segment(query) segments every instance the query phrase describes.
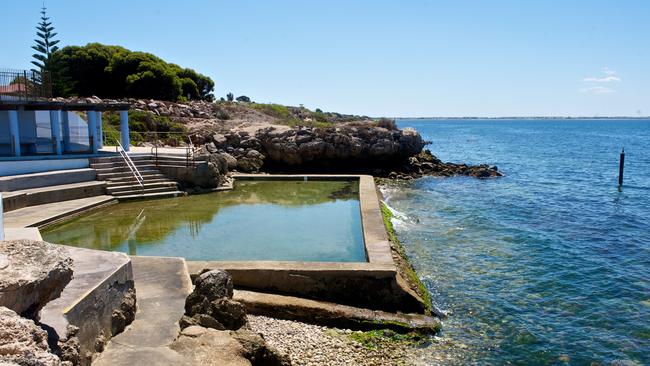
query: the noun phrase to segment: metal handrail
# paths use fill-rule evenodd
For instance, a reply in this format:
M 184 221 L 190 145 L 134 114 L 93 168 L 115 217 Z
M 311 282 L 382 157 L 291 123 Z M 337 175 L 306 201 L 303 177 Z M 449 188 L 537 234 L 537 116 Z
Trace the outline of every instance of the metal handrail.
M 5 239 L 4 230 L 4 219 L 3 214 L 4 216 L 3 207 L 3 197 L 1 192 L 0 195 L 0 241 Z
M 144 191 L 144 179 L 134 163 L 119 141 L 116 141 L 119 147 L 118 151 L 124 160 L 127 166 L 131 171 L 131 172 L 143 191 Z
M 194 161 L 195 147 L 191 139 L 191 135 L 185 135 L 184 133 L 168 132 L 159 132 L 150 131 L 146 132 L 139 132 L 139 134 L 144 135 L 150 135 L 154 137 L 153 140 L 154 146 L 151 147 L 151 153 L 154 157 L 156 165 L 158 165 L 159 156 L 158 152 L 158 148 L 161 141 L 158 136 L 162 134 L 171 135 L 178 135 L 182 136 L 187 137 L 188 141 L 188 146 L 182 147 L 165 147 L 168 149 L 185 149 L 185 154 L 186 166 L 189 167 Z
M 140 185 L 143 195 L 144 193 L 144 179 L 137 167 L 132 160 L 122 145 L 119 139 L 112 136 L 115 141 L 116 145 L 116 149 L 124 161 L 126 165 L 129 169 L 139 185 Z M 106 131 L 105 135 L 108 136 L 108 131 Z

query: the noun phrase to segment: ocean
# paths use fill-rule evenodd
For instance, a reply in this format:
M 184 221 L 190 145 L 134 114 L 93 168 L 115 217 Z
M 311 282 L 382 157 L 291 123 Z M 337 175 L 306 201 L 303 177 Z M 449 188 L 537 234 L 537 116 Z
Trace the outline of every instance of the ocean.
M 561 365 L 650 365 L 650 120 L 404 120 L 398 120 L 398 127 L 415 127 L 430 144 L 428 148 L 443 161 L 496 165 L 505 177 L 483 180 L 467 177 L 436 178 L 430 177 L 381 188 L 388 204 L 397 216 L 394 225 L 418 274 L 432 294 L 436 306 L 451 313 L 443 322 L 443 332 L 423 351 L 419 363 L 454 365 L 474 364 Z M 625 147 L 625 184 L 618 190 L 619 153 Z

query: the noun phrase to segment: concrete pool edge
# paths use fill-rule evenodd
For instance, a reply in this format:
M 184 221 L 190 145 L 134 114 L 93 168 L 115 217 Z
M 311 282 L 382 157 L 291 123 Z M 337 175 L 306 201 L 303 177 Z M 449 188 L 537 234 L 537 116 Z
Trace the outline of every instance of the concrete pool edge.
M 367 262 L 316 262 L 272 261 L 193 261 L 185 260 L 190 274 L 195 275 L 205 269 L 224 269 L 231 273 L 236 286 L 240 288 L 294 295 L 320 300 L 325 300 L 350 305 L 392 311 L 421 312 L 422 308 L 417 296 L 399 280 L 398 269 L 393 257 L 389 240 L 381 213 L 379 196 L 372 175 L 339 175 L 317 174 L 278 175 L 258 174 L 236 174 L 231 177 L 236 180 L 353 180 L 359 182 L 359 204 L 365 251 Z M 89 211 L 81 210 L 68 215 L 59 215 L 48 223 L 39 227 L 49 226 L 54 221 L 61 222 Z
M 197 275 L 204 269 L 223 269 L 231 274 L 236 287 L 240 288 L 294 295 L 356 306 L 393 311 L 422 312 L 423 308 L 420 299 L 408 286 L 398 279 L 398 267 L 394 260 L 388 236 L 381 212 L 379 196 L 373 177 L 369 175 L 295 174 L 272 175 L 265 174 L 237 174 L 232 176 L 234 180 L 267 180 L 355 180 L 359 182 L 359 195 L 360 211 L 367 262 L 310 262 L 288 261 L 187 261 L 188 269 L 192 277 Z

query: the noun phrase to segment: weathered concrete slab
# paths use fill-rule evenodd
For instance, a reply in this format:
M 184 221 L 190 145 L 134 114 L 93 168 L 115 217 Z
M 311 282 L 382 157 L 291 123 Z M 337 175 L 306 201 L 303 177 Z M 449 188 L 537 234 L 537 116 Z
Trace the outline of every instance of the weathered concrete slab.
M 3 195 L 3 203 L 4 211 L 7 212 L 26 207 L 76 199 L 101 195 L 105 194 L 106 188 L 106 182 L 98 181 L 83 182 L 59 185 L 55 185 L 10 192 Z
M 5 240 L 21 240 L 21 239 L 42 241 L 42 237 L 38 228 L 27 227 L 29 228 L 5 228 Z
M 59 298 L 47 304 L 41 312 L 41 322 L 49 327 L 60 341 L 65 341 L 67 337 L 67 328 L 69 324 L 79 328 L 77 335 L 82 356 L 88 353 L 94 353 L 96 340 L 100 337 L 107 340 L 111 337 L 113 322 L 112 316 L 115 310 L 120 308 L 121 303 L 129 290 L 133 288 L 133 275 L 129 257 L 122 253 L 101 251 L 65 246 L 73 260 L 74 278 L 65 288 Z
M 104 195 L 52 203 L 35 206 L 27 207 L 13 211 L 4 214 L 4 220 L 5 228 L 13 228 L 38 227 L 65 217 L 102 205 L 116 202 L 115 197 Z
M 363 330 L 378 329 L 390 329 L 400 332 L 406 332 L 415 331 L 433 334 L 440 330 L 440 321 L 436 318 L 420 314 L 413 314 L 391 313 L 348 306 L 322 301 L 318 301 L 295 297 L 239 290 L 235 290 L 233 299 L 244 304 L 249 314 L 260 315 L 309 323 L 343 328 Z
M 98 365 L 136 365 L 140 364 L 155 365 L 184 365 L 176 353 L 168 348 L 177 336 L 180 330 L 178 322 L 183 314 L 185 300 L 193 287 L 183 258 L 154 257 L 131 257 L 136 290 L 138 298 L 138 309 L 135 320 L 123 333 L 113 338 L 104 351 L 93 364 Z
M 0 191 L 7 192 L 48 186 L 74 183 L 95 180 L 96 172 L 92 169 L 86 167 L 81 169 L 71 169 L 28 174 L 16 175 L 0 177 Z

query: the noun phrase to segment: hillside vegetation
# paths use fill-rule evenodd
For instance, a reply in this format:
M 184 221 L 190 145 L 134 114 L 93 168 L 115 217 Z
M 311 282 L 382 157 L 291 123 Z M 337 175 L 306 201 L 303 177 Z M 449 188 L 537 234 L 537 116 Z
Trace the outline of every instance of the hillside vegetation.
M 171 101 L 188 100 L 214 100 L 214 82 L 208 77 L 188 68 L 183 68 L 173 63 L 169 63 L 150 53 L 132 51 L 120 46 L 112 46 L 95 43 L 91 43 L 85 46 L 68 46 L 52 53 L 52 60 L 48 68 L 52 74 L 54 95 L 63 97 L 76 96 L 96 96 L 102 98 L 147 98 Z

